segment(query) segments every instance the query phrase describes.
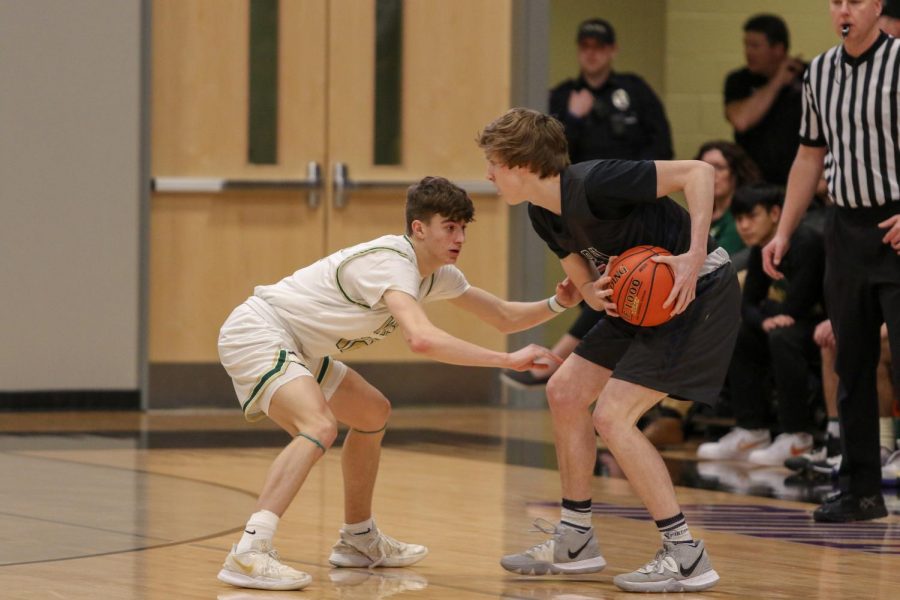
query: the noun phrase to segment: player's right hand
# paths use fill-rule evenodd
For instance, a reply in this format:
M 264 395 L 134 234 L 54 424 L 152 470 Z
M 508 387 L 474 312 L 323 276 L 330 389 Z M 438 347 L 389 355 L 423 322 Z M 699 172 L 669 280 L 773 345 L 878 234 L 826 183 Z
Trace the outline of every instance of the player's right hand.
M 548 349 L 536 344 L 530 344 L 517 351 L 508 354 L 509 362 L 505 367 L 517 371 L 524 371 L 532 369 L 546 369 L 552 364 L 560 365 L 564 360 Z
M 780 280 L 785 277 L 778 269 L 782 259 L 789 249 L 790 244 L 788 239 L 783 235 L 776 233 L 775 237 L 763 248 L 762 253 L 763 268 L 767 275 L 776 280 Z
M 568 111 L 577 118 L 581 118 L 588 114 L 593 109 L 594 101 L 594 97 L 591 91 L 587 89 L 583 89 L 579 91 L 572 90 L 569 97 L 568 104 Z

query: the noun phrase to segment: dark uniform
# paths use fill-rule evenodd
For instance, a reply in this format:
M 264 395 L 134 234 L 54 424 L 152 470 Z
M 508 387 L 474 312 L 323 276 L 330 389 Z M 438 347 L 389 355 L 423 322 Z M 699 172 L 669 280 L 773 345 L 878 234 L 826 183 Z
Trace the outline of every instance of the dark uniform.
M 636 327 L 616 318 L 602 318 L 585 336 L 575 351 L 577 355 L 613 371 L 616 378 L 668 393 L 672 397 L 712 404 L 717 402 L 732 351 L 739 323 L 740 291 L 736 276 L 727 254 L 709 237 L 707 249 L 709 253 L 697 283 L 696 298 L 684 312 L 665 324 L 655 327 Z M 662 247 L 677 255 L 689 250 L 691 222 L 689 212 L 669 198 L 656 198 L 656 168 L 652 161 L 597 160 L 573 165 L 561 173 L 561 216 L 535 205 L 529 205 L 529 215 L 536 232 L 561 259 L 575 252 L 602 269 L 609 258 L 637 245 L 648 244 Z
M 812 432 L 813 424 L 808 406 L 810 365 L 818 355 L 818 349 L 813 340 L 814 327 L 824 318 L 822 311 L 822 284 L 824 272 L 824 249 L 822 237 L 816 230 L 801 224 L 791 238 L 790 249 L 779 265 L 785 279 L 774 281 L 764 272 L 761 246 L 750 248 L 747 264 L 747 273 L 743 288 L 742 309 L 743 320 L 728 376 L 730 384 L 732 406 L 738 427 L 746 429 L 767 429 L 769 425 L 769 400 L 766 391 L 769 374 L 774 374 L 775 388 L 778 394 L 778 421 L 785 433 Z M 794 324 L 764 332 L 761 323 L 767 318 L 782 314 L 794 318 Z
M 742 147 L 760 168 L 765 181 L 779 185 L 785 185 L 799 144 L 799 128 L 802 112 L 802 80 L 798 77 L 790 84 L 782 88 L 773 104 L 760 122 L 743 132 L 734 132 L 735 143 Z M 745 99 L 752 95 L 755 90 L 765 85 L 769 79 L 744 67 L 729 73 L 726 79 L 724 93 L 725 104 Z
M 566 80 L 550 92 L 550 114 L 563 123 L 572 163 L 598 159 L 667 160 L 673 157 L 670 127 L 661 103 L 653 91 L 643 79 L 633 74 L 620 74 L 613 72 L 600 88 L 591 88 L 583 77 Z M 581 119 L 571 115 L 568 110 L 568 102 L 571 92 L 589 89 L 595 98 L 593 110 Z
M 843 457 L 840 473 L 840 489 L 858 498 L 880 500 L 880 465 L 876 371 L 880 350 L 880 323 L 887 322 L 890 346 L 895 357 L 900 355 L 900 256 L 882 240 L 885 233 L 877 224 L 900 212 L 898 105 L 900 101 L 900 41 L 882 33 L 875 43 L 859 57 L 850 57 L 841 44 L 814 58 L 806 72 L 800 143 L 809 146 L 826 146 L 834 159 L 827 187 L 837 207 L 827 215 L 825 229 L 826 257 L 825 295 L 837 342 L 836 370 L 840 378 L 839 411 Z M 894 360 L 892 371 L 895 386 L 900 384 L 900 360 Z

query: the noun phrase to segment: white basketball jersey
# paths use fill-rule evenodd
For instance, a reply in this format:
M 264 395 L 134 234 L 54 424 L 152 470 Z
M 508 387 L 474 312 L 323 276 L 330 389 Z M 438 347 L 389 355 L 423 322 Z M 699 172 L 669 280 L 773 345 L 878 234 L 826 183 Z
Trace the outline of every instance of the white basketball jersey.
M 383 301 L 383 294 L 388 290 L 397 290 L 408 294 L 421 303 L 458 297 L 468 289 L 469 285 L 461 271 L 453 265 L 443 265 L 430 277 L 421 278 L 411 240 L 402 235 L 387 235 L 368 242 L 341 250 L 297 271 L 276 284 L 256 287 L 250 301 L 253 305 L 264 309 L 256 299 L 263 299 L 278 319 L 292 334 L 305 355 L 309 357 L 330 356 L 372 344 L 389 334 L 398 326 Z

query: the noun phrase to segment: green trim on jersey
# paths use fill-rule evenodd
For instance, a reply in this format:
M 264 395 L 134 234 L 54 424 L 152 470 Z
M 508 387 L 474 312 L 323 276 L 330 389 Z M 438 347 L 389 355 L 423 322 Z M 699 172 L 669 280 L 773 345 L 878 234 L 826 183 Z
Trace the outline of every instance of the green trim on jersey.
M 387 251 L 394 252 L 413 262 L 407 254 L 396 249 L 388 247 L 373 247 L 357 253 L 344 259 L 337 267 L 335 273 L 335 278 L 336 284 L 342 294 L 348 302 L 371 310 L 372 307 L 362 302 L 358 302 L 350 297 L 346 292 L 342 286 L 340 280 L 341 269 L 350 261 L 376 251 Z

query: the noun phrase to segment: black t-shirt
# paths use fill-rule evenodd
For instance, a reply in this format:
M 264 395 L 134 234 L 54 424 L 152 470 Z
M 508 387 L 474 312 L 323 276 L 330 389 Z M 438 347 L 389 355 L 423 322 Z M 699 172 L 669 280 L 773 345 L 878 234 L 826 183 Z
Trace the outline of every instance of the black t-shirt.
M 616 256 L 634 246 L 646 244 L 663 247 L 675 255 L 689 251 L 691 239 L 690 214 L 669 197 L 657 198 L 656 165 L 651 161 L 597 160 L 572 165 L 561 173 L 561 216 L 529 203 L 528 212 L 534 229 L 560 259 L 574 253 L 580 254 L 599 268 L 606 264 L 610 256 Z M 708 252 L 716 248 L 715 242 L 709 237 Z
M 785 313 L 797 320 L 816 320 L 822 318 L 823 286 L 825 263 L 825 252 L 822 234 L 802 223 L 792 235 L 789 249 L 779 266 L 779 270 L 785 275 L 784 279 L 775 281 L 763 271 L 762 248 L 758 246 L 751 247 L 748 259 L 746 280 L 743 287 L 742 318 L 746 324 L 759 328 L 765 318 Z
M 600 88 L 591 88 L 583 78 L 565 80 L 550 92 L 550 114 L 563 123 L 568 143 L 571 163 L 597 159 L 666 160 L 673 157 L 670 127 L 662 104 L 648 84 L 637 75 L 613 73 Z M 593 110 L 579 119 L 568 112 L 568 102 L 571 92 L 589 89 L 595 98 Z
M 798 76 L 792 83 L 782 88 L 770 109 L 758 124 L 742 133 L 734 132 L 735 142 L 743 148 L 759 167 L 765 180 L 770 183 L 785 185 L 799 145 L 799 132 L 802 114 L 802 76 Z M 761 75 L 752 73 L 746 67 L 729 73 L 725 82 L 724 96 L 726 104 L 748 98 L 755 90 L 764 86 L 769 79 Z

